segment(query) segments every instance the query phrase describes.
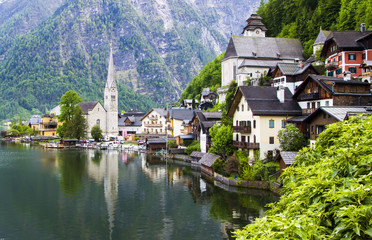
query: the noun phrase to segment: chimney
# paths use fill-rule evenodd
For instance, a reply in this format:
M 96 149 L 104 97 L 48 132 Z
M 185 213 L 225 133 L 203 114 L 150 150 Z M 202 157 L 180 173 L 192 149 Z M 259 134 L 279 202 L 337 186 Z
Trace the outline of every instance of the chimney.
M 364 33 L 365 31 L 365 23 L 361 23 L 361 28 L 360 29 L 361 33 Z
M 351 79 L 351 72 L 350 71 L 346 71 L 343 73 L 344 77 L 344 81 L 350 81 Z
M 285 101 L 285 90 L 284 86 L 279 86 L 277 90 L 277 98 L 279 99 L 280 103 L 284 103 Z

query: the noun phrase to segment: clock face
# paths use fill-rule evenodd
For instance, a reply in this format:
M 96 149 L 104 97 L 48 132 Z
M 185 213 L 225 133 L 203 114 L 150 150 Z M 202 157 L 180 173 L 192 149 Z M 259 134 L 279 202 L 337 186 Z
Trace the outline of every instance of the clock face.
M 260 29 L 256 29 L 256 34 L 260 34 Z

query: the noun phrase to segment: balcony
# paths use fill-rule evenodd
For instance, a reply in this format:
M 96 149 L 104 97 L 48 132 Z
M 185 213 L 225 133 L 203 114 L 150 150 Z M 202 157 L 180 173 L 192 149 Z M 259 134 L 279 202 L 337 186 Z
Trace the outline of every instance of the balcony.
M 330 71 L 335 70 L 339 67 L 338 61 L 334 61 L 336 62 L 331 62 L 326 64 L 325 67 L 327 70 L 332 70 Z
M 149 116 L 149 118 L 148 116 L 149 120 L 158 120 L 158 118 L 153 116 Z
M 236 132 L 246 134 L 250 134 L 251 132 L 251 126 L 233 126 L 233 131 Z
M 299 100 L 318 100 L 319 98 L 319 93 L 309 93 L 307 94 L 303 94 L 299 96 Z
M 243 142 L 237 141 L 233 141 L 233 144 L 235 147 L 249 149 L 259 149 L 259 143 L 253 143 Z
M 368 72 L 362 73 L 363 78 L 364 77 L 372 77 L 372 70 L 371 72 Z
M 162 124 L 144 124 L 145 127 L 162 127 Z

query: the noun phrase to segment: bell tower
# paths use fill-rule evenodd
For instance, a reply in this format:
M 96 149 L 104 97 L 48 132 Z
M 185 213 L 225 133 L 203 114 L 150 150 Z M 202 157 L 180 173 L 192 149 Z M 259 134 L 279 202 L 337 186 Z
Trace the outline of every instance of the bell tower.
M 263 23 L 262 22 L 262 18 L 258 15 L 255 13 L 254 13 L 246 20 L 247 24 L 247 25 L 242 32 L 243 36 L 256 37 L 265 37 L 265 32 L 266 34 L 267 29 Z
M 115 79 L 115 73 L 113 60 L 113 56 L 112 47 L 110 43 L 110 54 L 107 79 L 104 91 L 104 106 L 107 112 L 106 113 L 106 136 L 110 137 L 117 137 L 118 135 L 118 94 L 117 87 Z

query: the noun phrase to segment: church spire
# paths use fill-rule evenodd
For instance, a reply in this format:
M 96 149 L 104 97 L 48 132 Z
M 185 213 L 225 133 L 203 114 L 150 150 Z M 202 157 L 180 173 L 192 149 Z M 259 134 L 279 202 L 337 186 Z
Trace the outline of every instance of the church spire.
M 110 42 L 110 57 L 109 61 L 108 74 L 107 78 L 106 87 L 110 89 L 112 87 L 116 87 L 116 83 L 114 86 L 113 83 L 115 83 L 115 73 L 113 61 L 113 57 L 112 46 Z

